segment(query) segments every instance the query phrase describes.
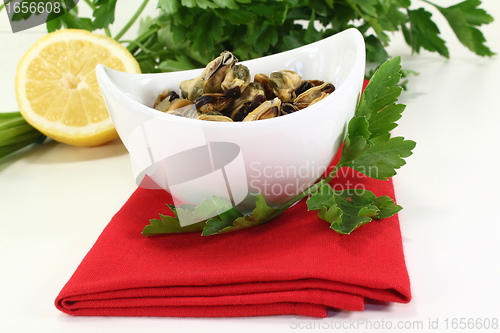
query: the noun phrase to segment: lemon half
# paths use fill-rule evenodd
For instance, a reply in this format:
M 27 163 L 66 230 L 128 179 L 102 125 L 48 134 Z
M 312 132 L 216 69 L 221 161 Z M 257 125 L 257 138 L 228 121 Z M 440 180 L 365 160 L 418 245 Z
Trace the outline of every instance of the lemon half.
M 28 123 L 50 138 L 68 144 L 82 146 L 95 146 L 105 143 L 118 137 L 104 102 L 95 74 L 95 67 L 99 63 L 116 70 L 133 73 L 140 73 L 140 68 L 136 60 L 128 50 L 112 38 L 82 30 L 66 29 L 51 33 L 43 37 L 28 50 L 19 63 L 15 82 L 17 102 L 21 113 Z

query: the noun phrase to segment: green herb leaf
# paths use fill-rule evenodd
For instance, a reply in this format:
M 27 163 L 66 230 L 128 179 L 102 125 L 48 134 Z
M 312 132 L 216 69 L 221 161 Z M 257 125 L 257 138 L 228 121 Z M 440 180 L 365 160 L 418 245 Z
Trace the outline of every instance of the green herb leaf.
M 239 7 L 235 2 L 234 0 L 214 0 L 214 3 L 220 8 L 227 8 L 233 10 L 238 10 L 239 8 Z
M 371 134 L 368 129 L 369 128 L 369 124 L 365 117 L 361 116 L 358 116 L 351 119 L 348 125 L 348 132 L 346 137 L 344 146 L 339 164 L 342 165 L 348 162 L 353 160 L 360 155 L 370 147 L 369 138 Z
M 217 8 L 218 7 L 214 2 L 207 0 L 181 0 L 183 6 L 190 8 L 195 8 L 197 7 L 203 9 L 213 8 Z
M 406 106 L 395 103 L 401 92 L 402 88 L 397 86 L 401 77 L 400 57 L 397 57 L 382 64 L 372 77 L 364 92 L 356 112 L 357 116 L 350 120 L 348 127 L 348 131 L 343 152 L 338 167 L 348 166 L 372 178 L 386 180 L 396 174 L 396 170 L 405 164 L 404 158 L 409 157 L 416 144 L 410 140 L 405 140 L 401 137 L 390 138 L 390 131 L 397 126 L 396 122 L 400 117 Z
M 177 11 L 179 7 L 179 0 L 158 0 L 157 8 L 158 8 L 164 11 L 165 13 L 170 14 L 175 14 Z
M 448 8 L 451 9 L 459 9 L 464 15 L 467 22 L 472 25 L 477 26 L 490 23 L 494 20 L 492 16 L 482 9 L 477 7 L 481 4 L 481 0 L 467 0 Z
M 332 187 L 322 179 L 317 185 L 315 190 L 310 192 L 312 193 L 306 202 L 308 210 L 319 210 L 323 207 L 330 208 L 335 204 L 334 195 L 334 191 Z
M 182 227 L 181 227 L 178 219 L 174 217 L 167 215 L 160 214 L 160 219 L 150 219 L 150 225 L 145 226 L 141 234 L 147 237 L 156 235 L 173 233 L 196 232 L 202 231 L 205 226 L 205 222 L 198 222 L 198 223 Z
M 268 206 L 263 196 L 261 194 L 256 197 L 256 207 L 250 215 L 240 216 L 233 221 L 231 217 L 236 216 L 236 213 L 228 211 L 220 216 L 222 223 L 212 221 L 210 230 L 204 231 L 203 235 L 212 235 L 216 233 L 221 233 L 239 230 L 242 229 L 259 225 L 269 222 L 277 216 L 277 209 Z
M 169 71 L 176 71 L 187 70 L 195 68 L 195 67 L 186 56 L 180 55 L 176 55 L 175 60 L 173 59 L 168 59 L 164 61 L 159 64 L 159 69 L 164 72 Z
M 371 16 L 376 17 L 378 16 L 377 9 L 373 6 L 377 4 L 377 0 L 352 0 L 352 2 L 356 4 L 359 8 L 362 11 Z
M 491 23 L 494 19 L 483 10 L 476 8 L 482 3 L 478 0 L 466 0 L 456 5 L 444 8 L 427 1 L 429 3 L 433 4 L 443 15 L 447 20 L 451 27 L 462 44 L 468 48 L 473 52 L 481 56 L 491 56 L 495 54 L 488 47 L 484 45 L 485 39 L 482 33 L 476 28 L 474 26 Z
M 267 204 L 262 194 L 259 194 L 256 199 L 256 207 L 250 215 L 246 215 L 237 219 L 234 223 L 234 228 L 239 229 L 254 226 L 266 223 L 275 217 L 277 210 L 267 205 Z
M 263 53 L 267 51 L 272 45 L 276 45 L 278 41 L 278 33 L 276 27 L 270 24 L 264 23 L 265 24 L 251 26 L 250 31 L 248 42 L 252 45 L 254 50 L 259 53 Z
M 365 42 L 367 54 L 367 59 L 370 61 L 374 62 L 381 63 L 385 62 L 388 58 L 389 57 L 385 49 L 383 44 L 381 42 L 377 37 L 373 35 L 369 35 L 368 37 L 365 37 Z
M 405 34 L 405 38 L 407 42 L 417 54 L 421 48 L 423 48 L 432 52 L 437 52 L 448 59 L 449 53 L 444 41 L 438 36 L 440 32 L 437 26 L 431 19 L 432 14 L 424 9 L 420 8 L 416 10 L 408 10 L 408 14 L 410 25 L 410 29 L 403 27 L 403 31 Z
M 243 216 L 234 207 L 222 213 L 217 217 L 211 218 L 207 220 L 205 228 L 203 229 L 202 236 L 208 236 L 220 233 L 224 231 L 232 231 L 229 229 L 234 229 L 234 223 L 236 219 L 237 219 Z
M 382 109 L 378 112 L 371 115 L 369 123 L 368 130 L 370 133 L 370 142 L 375 143 L 378 141 L 387 141 L 390 137 L 390 131 L 396 127 L 397 127 L 396 121 L 400 119 L 402 115 L 402 113 L 406 107 L 405 105 L 392 103 Z
M 402 208 L 401 206 L 395 204 L 395 203 L 390 197 L 386 196 L 381 196 L 374 199 L 373 204 L 378 207 L 379 211 L 377 212 L 376 219 L 381 219 L 392 216 L 399 212 Z
M 315 13 L 313 9 L 309 22 L 308 27 L 304 36 L 304 41 L 309 44 L 317 41 L 321 39 L 322 39 L 322 33 L 316 30 L 315 25 L 314 27 L 315 17 Z
M 243 215 L 233 207 L 230 207 L 225 201 L 218 197 L 214 196 L 195 207 L 191 205 L 182 205 L 176 208 L 172 205 L 168 205 L 173 212 L 175 216 L 171 216 L 160 214 L 160 219 L 150 219 L 150 225 L 145 226 L 142 235 L 149 236 L 170 233 L 178 233 L 198 231 L 202 231 L 202 235 L 206 236 L 238 230 L 266 223 L 278 216 L 277 210 L 267 205 L 263 196 L 259 195 L 256 199 L 256 207 L 250 215 Z M 183 227 L 180 224 L 179 219 L 186 223 L 196 222 Z M 207 216 L 214 216 L 201 222 L 199 218 L 204 218 Z
M 313 192 L 306 202 L 308 210 L 317 210 L 319 217 L 330 224 L 330 228 L 341 234 L 349 234 L 359 227 L 370 222 L 374 219 L 379 219 L 389 217 L 397 213 L 402 207 L 395 205 L 393 201 L 387 196 L 376 197 L 372 192 L 365 189 L 348 189 L 341 191 L 334 191 L 329 184 L 323 182 L 318 185 L 317 191 Z
M 115 16 L 115 12 L 116 0 L 99 0 L 95 2 L 97 8 L 94 10 L 93 15 L 94 19 L 93 24 L 96 29 L 103 29 L 108 28 L 108 26 L 114 22 Z
M 193 28 L 193 42 L 192 46 L 195 51 L 203 54 L 214 50 L 214 43 L 219 41 L 223 34 L 223 29 L 225 22 L 217 17 L 212 11 L 205 11 L 198 19 L 197 23 Z
M 342 163 L 342 166 L 348 166 L 372 178 L 376 179 L 385 180 L 397 174 L 396 170 L 403 166 L 406 162 L 402 159 L 411 156 L 412 151 L 415 147 L 416 143 L 410 140 L 406 140 L 402 137 L 395 137 L 385 141 L 381 141 L 372 146 L 371 146 L 354 159 L 348 162 Z
M 214 12 L 218 15 L 218 16 L 229 21 L 232 24 L 236 25 L 253 23 L 256 18 L 256 17 L 253 13 L 243 10 L 235 10 L 219 9 Z
M 205 220 L 209 217 L 216 216 L 223 212 L 228 210 L 232 208 L 232 206 L 228 204 L 222 199 L 214 195 L 211 199 L 207 199 L 199 205 L 195 207 L 191 205 L 182 205 L 176 208 L 176 213 L 180 220 L 182 220 L 184 224 L 191 224 L 194 222 L 198 222 L 201 220 Z
M 439 35 L 439 30 L 428 12 L 422 9 L 408 10 L 411 0 L 271 0 L 267 1 L 235 0 L 158 0 L 157 6 L 161 13 L 153 19 L 156 26 L 150 31 L 157 31 L 166 27 L 167 21 L 174 38 L 166 39 L 159 33 L 145 34 L 142 26 L 136 41 L 130 41 L 127 47 L 136 58 L 143 71 L 154 72 L 182 69 L 186 66 L 169 65 L 171 59 L 175 63 L 178 56 L 186 56 L 195 67 L 201 67 L 224 50 L 231 50 L 241 61 L 277 53 L 301 46 L 332 35 L 354 26 L 358 28 L 366 38 L 367 60 L 382 63 L 387 59 L 386 47 L 390 40 L 387 31 L 402 31 L 408 44 L 417 52 L 422 48 L 437 52 L 447 57 L 448 51 Z M 460 40 L 477 54 L 484 55 L 494 54 L 484 44 L 484 37 L 477 27 L 491 22 L 492 18 L 483 10 L 478 8 L 479 0 L 468 0 L 447 8 L 441 8 Z M 53 31 L 63 27 L 92 30 L 104 27 L 109 36 L 108 25 L 114 21 L 115 0 L 88 0 L 94 10 L 94 21 L 79 17 L 75 12 L 47 23 L 47 30 Z M 171 44 L 181 44 L 182 47 L 170 48 Z M 318 28 L 318 23 L 322 24 L 326 29 Z
M 380 66 L 370 80 L 362 96 L 356 112 L 356 116 L 363 116 L 369 119 L 372 114 L 376 114 L 386 106 L 397 101 L 403 89 L 397 86 L 397 85 L 401 77 L 401 58 L 398 56 Z

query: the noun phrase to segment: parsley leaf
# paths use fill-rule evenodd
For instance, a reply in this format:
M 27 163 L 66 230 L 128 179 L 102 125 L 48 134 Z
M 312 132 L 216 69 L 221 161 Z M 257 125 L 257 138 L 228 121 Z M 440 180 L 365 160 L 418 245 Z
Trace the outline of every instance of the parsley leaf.
M 116 0 L 96 0 L 95 4 L 97 8 L 94 10 L 93 15 L 94 19 L 93 24 L 96 29 L 104 29 L 114 22 L 115 16 L 115 12 Z
M 323 181 L 319 185 L 316 191 L 311 194 L 306 203 L 309 210 L 317 210 L 320 218 L 330 224 L 330 228 L 341 234 L 349 234 L 357 228 L 372 221 L 374 219 L 380 219 L 392 216 L 402 208 L 396 204 L 387 196 L 376 197 L 372 192 L 365 189 L 348 189 L 341 191 L 334 191 L 332 187 L 327 183 Z
M 379 197 L 378 197 L 373 200 L 373 204 L 378 207 L 379 211 L 377 213 L 375 218 L 377 219 L 381 219 L 386 218 L 392 216 L 401 210 L 403 208 L 400 206 L 395 204 L 395 203 L 390 197 L 386 196 L 381 196 Z
M 370 133 L 369 139 L 374 143 L 381 140 L 385 141 L 390 138 L 390 131 L 396 127 L 397 127 L 396 121 L 400 119 L 404 110 L 406 107 L 406 105 L 392 103 L 387 106 L 378 112 L 374 113 L 370 118 L 368 129 Z
M 158 8 L 162 10 L 167 14 L 175 14 L 177 11 L 179 7 L 179 0 L 158 0 L 157 7 Z
M 158 0 L 157 6 L 159 13 L 153 20 L 156 26 L 147 34 L 141 26 L 136 40 L 126 41 L 120 39 L 141 13 L 148 0 L 143 0 L 141 5 L 115 38 L 123 43 L 128 43 L 127 47 L 139 63 L 143 72 L 161 72 L 203 67 L 206 63 L 226 49 L 234 53 L 241 61 L 286 51 L 327 37 L 351 27 L 356 27 L 364 35 L 368 62 L 383 63 L 388 57 L 386 49 L 390 41 L 388 32 L 402 31 L 406 41 L 416 53 L 422 48 L 448 57 L 448 50 L 444 42 L 439 36 L 439 29 L 428 12 L 421 8 L 414 10 L 409 8 L 412 0 L 270 0 L 266 1 L 236 0 Z M 446 18 L 460 41 L 475 53 L 488 56 L 494 54 L 485 44 L 484 37 L 479 29 L 480 25 L 491 23 L 492 17 L 479 7 L 480 0 L 466 0 L 448 8 L 436 6 Z M 108 26 L 114 22 L 116 0 L 88 0 L 79 2 L 90 7 L 93 12 L 93 19 L 80 17 L 75 11 L 46 23 L 47 29 L 52 32 L 63 27 L 90 30 L 105 28 L 106 35 L 111 35 Z M 166 39 L 160 31 L 166 29 L 172 34 L 172 38 Z M 29 14 L 17 13 L 16 18 L 21 19 Z M 171 48 L 171 41 L 183 46 Z M 67 0 L 61 3 L 74 4 L 74 0 Z M 190 61 L 184 61 L 183 55 Z
M 401 93 L 402 88 L 398 87 L 397 84 L 401 77 L 401 58 L 398 56 L 380 66 L 373 75 L 361 98 L 360 102 L 356 111 L 356 116 L 363 116 L 369 119 L 371 115 L 377 113 L 384 107 L 392 103 L 396 102 Z
M 385 180 L 396 175 L 396 170 L 406 164 L 403 158 L 409 157 L 416 144 L 414 141 L 406 140 L 402 137 L 395 137 L 387 140 L 378 142 L 375 144 L 367 147 L 363 147 L 363 151 L 351 161 L 340 161 L 341 166 L 348 166 L 372 178 L 377 179 Z
M 150 219 L 150 225 L 146 225 L 141 234 L 147 237 L 156 235 L 174 233 L 193 232 L 202 231 L 205 226 L 205 222 L 200 222 L 186 226 L 181 226 L 177 217 L 167 215 L 159 214 L 160 219 Z M 170 209 L 175 213 L 175 209 L 169 204 Z
M 451 6 L 447 8 L 443 8 L 428 1 L 425 1 L 435 6 L 444 16 L 450 25 L 460 42 L 472 51 L 481 56 L 491 56 L 495 54 L 488 47 L 484 45 L 485 39 L 482 33 L 476 28 L 473 26 L 479 26 L 483 24 L 487 24 L 492 22 L 494 19 L 483 10 L 476 8 L 482 3 L 478 0 L 467 0 L 455 5 Z
M 400 56 L 382 64 L 373 75 L 363 94 L 354 118 L 349 123 L 343 152 L 338 167 L 348 166 L 372 178 L 386 180 L 396 174 L 396 170 L 405 164 L 404 158 L 409 157 L 416 144 L 412 141 L 400 137 L 390 138 L 390 131 L 397 126 L 396 121 L 401 118 L 401 113 L 405 110 L 405 105 L 395 103 L 401 92 L 402 88 L 397 86 L 401 77 Z
M 277 216 L 277 210 L 267 205 L 263 196 L 261 194 L 256 197 L 256 207 L 250 215 L 243 216 L 235 208 L 228 210 L 216 217 L 209 219 L 206 226 L 203 230 L 202 235 L 206 236 L 238 230 L 266 223 L 273 219 Z
M 410 24 L 410 29 L 403 25 L 402 28 L 405 39 L 415 52 L 419 53 L 420 49 L 423 48 L 432 52 L 436 52 L 449 59 L 449 53 L 444 41 L 438 36 L 440 32 L 436 24 L 431 19 L 432 14 L 424 9 L 420 8 L 416 10 L 408 10 L 408 16 Z
M 367 55 L 367 58 L 372 60 L 378 63 L 382 63 L 386 61 L 389 57 L 386 50 L 385 50 L 384 46 L 381 42 L 377 37 L 373 35 L 368 35 L 370 36 L 365 37 L 365 43 Z
M 238 230 L 266 223 L 273 219 L 279 215 L 278 210 L 267 205 L 263 196 L 259 195 L 256 199 L 256 207 L 250 215 L 243 215 L 233 207 L 229 207 L 225 201 L 215 196 L 207 200 L 195 207 L 191 205 L 182 205 L 176 208 L 172 205 L 168 205 L 173 212 L 175 216 L 171 216 L 160 214 L 160 219 L 151 219 L 149 224 L 143 229 L 142 234 L 147 237 L 160 234 L 202 231 L 202 235 L 206 236 Z M 179 219 L 186 223 L 193 223 L 186 226 L 181 226 Z M 199 221 L 207 216 L 213 216 L 213 217 Z

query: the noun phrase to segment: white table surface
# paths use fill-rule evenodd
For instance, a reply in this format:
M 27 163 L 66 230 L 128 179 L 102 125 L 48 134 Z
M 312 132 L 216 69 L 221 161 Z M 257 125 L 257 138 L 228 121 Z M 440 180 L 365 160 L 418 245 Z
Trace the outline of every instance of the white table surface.
M 449 60 L 427 52 L 412 56 L 400 33 L 391 37 L 390 56 L 402 55 L 403 67 L 420 72 L 420 76 L 412 77 L 400 101 L 408 106 L 394 133 L 416 141 L 418 146 L 394 179 L 397 201 L 405 208 L 400 214 L 403 242 L 411 283 L 413 298 L 409 304 L 369 305 L 364 312 L 330 312 L 327 321 L 356 322 L 350 329 L 358 331 L 384 331 L 376 325 L 404 325 L 417 327 L 419 332 L 435 331 L 436 319 L 440 331 L 445 330 L 447 318 L 450 331 L 453 318 L 500 318 L 500 265 L 499 168 L 500 80 L 500 56 L 489 58 L 477 57 L 462 46 L 436 11 L 432 10 L 452 55 Z M 101 147 L 89 148 L 72 147 L 51 141 L 35 149 L 26 149 L 0 161 L 0 332 L 158 332 L 286 332 L 300 330 L 294 327 L 320 323 L 314 318 L 287 316 L 244 318 L 132 318 L 74 317 L 59 312 L 54 305 L 55 298 L 111 218 L 136 188 L 132 175 L 126 150 L 118 139 Z M 0 112 L 17 110 L 14 88 L 15 70 L 20 57 L 46 31 L 43 26 L 12 35 L 4 10 L 0 14 Z M 500 53 L 500 0 L 484 0 L 482 7 L 498 20 L 482 29 L 490 47 Z M 118 2 L 116 32 L 137 5 L 136 1 L 122 0 Z M 454 0 L 434 0 L 439 4 L 446 6 L 459 2 Z M 153 13 L 157 1 L 152 0 L 146 10 Z M 431 8 L 423 2 L 414 0 L 415 5 Z M 130 37 L 136 33 L 133 27 Z

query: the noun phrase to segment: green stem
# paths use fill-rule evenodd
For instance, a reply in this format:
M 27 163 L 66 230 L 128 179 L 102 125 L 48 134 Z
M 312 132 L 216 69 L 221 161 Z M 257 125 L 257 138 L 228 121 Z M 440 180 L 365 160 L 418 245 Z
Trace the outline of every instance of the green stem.
M 129 41 L 129 46 L 128 44 L 127 48 L 133 55 L 140 47 L 137 47 L 136 43 L 140 43 L 144 40 L 145 40 L 158 31 L 156 30 L 149 30 L 147 31 L 135 39 L 134 43 L 130 43 Z
M 115 37 L 115 41 L 116 39 L 117 41 L 124 35 L 137 19 L 140 15 L 144 9 L 147 4 L 149 0 L 144 0 L 140 7 L 138 9 L 133 16 L 128 22 L 122 29 Z
M 0 147 L 0 158 L 1 158 L 7 155 L 27 146 L 38 141 L 40 139 L 38 138 L 31 138 L 20 142 L 16 143 L 6 146 Z
M 29 140 L 35 140 L 35 141 L 43 136 L 40 132 L 34 129 L 30 131 L 16 136 L 6 140 L 2 140 L 0 143 L 0 147 L 3 147 L 15 144 Z
M 17 112 L 0 112 L 0 119 L 5 119 L 10 118 L 17 117 L 21 116 L 21 114 L 18 110 Z
M 32 126 L 28 124 L 27 124 L 22 125 L 13 127 L 0 131 L 0 142 L 2 142 L 6 140 L 8 140 L 17 136 L 33 130 Z
M 12 117 L 8 118 L 4 118 L 7 120 L 2 120 L 0 123 L 0 133 L 4 130 L 11 128 L 16 126 L 23 125 L 27 124 L 23 117 Z
M 129 43 L 129 47 L 131 45 L 135 45 L 136 47 L 141 49 L 142 51 L 146 53 L 147 54 L 152 53 L 154 52 L 148 49 L 147 49 L 145 45 L 141 43 L 136 40 L 122 40 L 119 42 L 124 43 L 122 42 Z
M 90 0 L 84 0 L 85 3 L 94 11 L 95 11 L 97 7 L 95 6 L 94 5 Z M 112 37 L 109 28 L 104 28 L 105 33 L 108 37 Z
M 8 4 L 14 0 L 10 0 L 4 3 L 5 4 L 0 5 L 0 12 L 6 5 L 7 4 Z

